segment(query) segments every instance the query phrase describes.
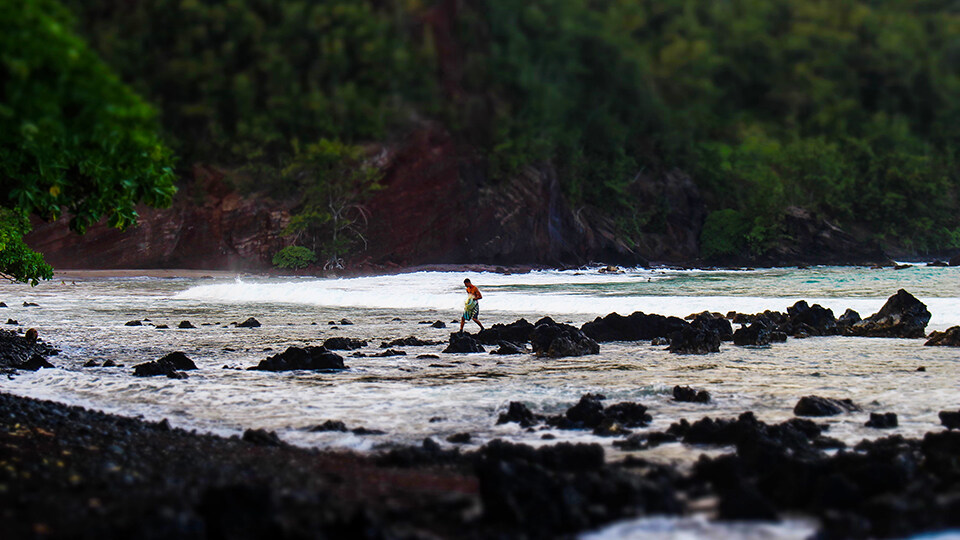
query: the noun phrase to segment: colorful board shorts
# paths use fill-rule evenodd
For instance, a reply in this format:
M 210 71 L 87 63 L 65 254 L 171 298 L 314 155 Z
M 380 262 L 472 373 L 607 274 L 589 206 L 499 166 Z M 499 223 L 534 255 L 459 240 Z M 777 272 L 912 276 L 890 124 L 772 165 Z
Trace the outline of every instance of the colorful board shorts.
M 463 315 L 463 319 L 467 321 L 474 319 L 479 316 L 479 304 L 476 299 L 470 298 L 465 303 Z

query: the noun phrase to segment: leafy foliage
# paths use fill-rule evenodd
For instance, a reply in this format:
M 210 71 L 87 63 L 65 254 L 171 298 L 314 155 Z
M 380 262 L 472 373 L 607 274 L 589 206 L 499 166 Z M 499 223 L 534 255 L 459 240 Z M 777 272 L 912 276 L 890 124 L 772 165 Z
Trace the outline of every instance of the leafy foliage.
M 71 19 L 58 3 L 50 0 L 26 0 L 0 3 L 0 125 L 0 207 L 17 209 L 2 212 L 4 252 L 0 272 L 19 280 L 35 282 L 40 278 L 50 278 L 50 270 L 39 255 L 26 248 L 20 237 L 29 230 L 23 216 L 32 213 L 53 220 L 66 211 L 71 215 L 71 227 L 81 232 L 105 215 L 112 226 L 123 228 L 136 222 L 135 204 L 142 202 L 159 207 L 170 203 L 174 190 L 171 154 L 158 137 L 154 111 L 116 77 L 90 49 L 70 31 Z
M 350 250 L 358 242 L 366 242 L 363 232 L 369 215 L 362 203 L 371 192 L 379 188 L 380 170 L 374 166 L 364 162 L 362 148 L 337 141 L 322 139 L 301 149 L 298 143 L 294 145 L 294 161 L 282 171 L 288 183 L 304 194 L 298 212 L 293 215 L 285 233 L 295 236 L 294 241 L 308 243 L 314 251 L 320 251 L 325 259 L 335 261 Z
M 311 250 L 301 246 L 287 246 L 275 254 L 272 260 L 273 265 L 282 269 L 304 269 L 317 261 L 317 255 Z

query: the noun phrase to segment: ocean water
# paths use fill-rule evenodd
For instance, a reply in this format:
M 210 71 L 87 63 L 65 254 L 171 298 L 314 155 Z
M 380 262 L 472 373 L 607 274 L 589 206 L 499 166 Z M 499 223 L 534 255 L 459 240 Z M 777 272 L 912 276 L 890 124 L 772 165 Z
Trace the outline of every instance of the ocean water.
M 624 456 L 608 440 L 586 432 L 551 430 L 528 432 L 513 424 L 495 425 L 510 401 L 522 401 L 536 412 L 560 413 L 588 392 L 606 394 L 609 403 L 634 400 L 648 406 L 654 420 L 649 430 L 662 430 L 681 418 L 732 418 L 749 409 L 765 422 L 786 421 L 799 397 L 812 394 L 855 400 L 865 411 L 828 418 L 829 435 L 851 443 L 896 433 L 913 438 L 939 428 L 938 411 L 960 407 L 960 349 L 923 346 L 923 340 L 829 337 L 794 339 L 765 348 L 743 348 L 724 342 L 719 353 L 702 356 L 675 355 L 647 342 L 605 343 L 597 356 L 557 359 L 485 354 L 443 354 L 444 344 L 403 348 L 407 356 L 357 359 L 342 351 L 348 370 L 335 373 L 292 372 L 272 373 L 244 370 L 289 346 L 318 345 L 331 336 L 367 339 L 363 353 L 380 352 L 380 342 L 410 336 L 446 342 L 464 303 L 462 280 L 467 276 L 482 290 L 481 319 L 485 325 L 548 317 L 578 325 L 614 311 L 625 315 L 636 311 L 682 316 L 703 311 L 755 313 L 767 309 L 783 311 L 800 298 L 832 309 L 837 316 L 849 307 L 868 317 L 901 287 L 921 299 L 933 314 L 927 332 L 960 325 L 960 268 L 913 267 L 900 270 L 835 267 L 788 268 L 735 271 L 635 269 L 612 275 L 592 269 L 514 274 L 427 272 L 347 279 L 239 276 L 208 278 L 85 278 L 43 283 L 37 287 L 0 284 L 0 319 L 17 319 L 21 328 L 36 327 L 43 338 L 63 351 L 51 361 L 59 367 L 0 379 L 2 391 L 155 420 L 167 418 L 173 425 L 230 436 L 248 428 L 266 428 L 292 444 L 371 451 L 394 443 L 417 444 L 427 436 L 441 442 L 452 433 L 471 432 L 475 447 L 497 437 L 537 445 L 563 441 L 603 443 L 611 460 Z M 804 520 L 744 532 L 741 527 L 697 521 L 643 520 L 592 533 L 598 538 L 649 536 L 684 538 L 705 536 L 787 538 L 813 530 Z M 182 350 L 200 367 L 185 380 L 132 377 L 132 365 Z M 647 459 L 687 465 L 700 454 L 728 451 L 670 444 L 639 453 Z M 670 391 L 677 384 L 709 390 L 714 400 L 708 405 L 673 402 Z M 385 431 L 385 436 L 306 431 L 327 420 Z M 881 431 L 863 427 L 870 412 L 897 412 L 900 428 Z M 122 368 L 82 368 L 84 362 L 111 359 L 126 366 Z M 229 323 L 256 317 L 264 326 L 238 329 Z M 419 323 L 439 320 L 448 324 L 444 330 Z M 176 329 L 181 320 L 190 320 L 197 329 Z M 123 326 L 133 319 L 146 321 L 142 327 Z M 437 359 L 417 359 L 419 354 L 436 354 Z M 354 325 L 328 324 L 346 318 Z M 39 307 L 21 307 L 24 301 L 38 303 Z M 541 439 L 548 432 L 556 441 Z

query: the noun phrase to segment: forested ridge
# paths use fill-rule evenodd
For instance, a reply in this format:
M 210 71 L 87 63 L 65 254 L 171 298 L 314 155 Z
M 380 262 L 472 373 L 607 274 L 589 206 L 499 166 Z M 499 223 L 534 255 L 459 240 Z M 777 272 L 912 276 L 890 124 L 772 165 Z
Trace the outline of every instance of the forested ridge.
M 424 0 L 328 1 L 210 0 L 62 0 L 76 17 L 75 28 L 122 79 L 159 109 L 164 135 L 184 166 L 198 161 L 231 167 L 260 187 L 291 193 L 328 180 L 323 174 L 291 176 L 309 148 L 345 148 L 398 138 L 421 122 L 438 122 L 483 158 L 487 180 L 496 183 L 528 165 L 553 164 L 568 197 L 578 204 L 594 205 L 614 216 L 625 238 L 658 228 L 656 212 L 640 211 L 626 192 L 638 173 L 679 168 L 691 174 L 705 197 L 708 211 L 700 251 L 705 258 L 763 250 L 780 240 L 783 209 L 803 206 L 867 238 L 921 252 L 960 248 L 958 145 L 960 141 L 960 4 L 946 0 L 492 0 L 431 2 Z M 438 13 L 453 16 L 446 34 L 436 23 Z

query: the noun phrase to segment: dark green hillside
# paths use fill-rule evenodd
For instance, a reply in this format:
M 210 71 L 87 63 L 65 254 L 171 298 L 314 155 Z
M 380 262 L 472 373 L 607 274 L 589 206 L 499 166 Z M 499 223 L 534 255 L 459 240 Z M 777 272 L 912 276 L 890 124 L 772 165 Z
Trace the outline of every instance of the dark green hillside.
M 387 140 L 426 118 L 441 122 L 462 142 L 486 158 L 488 179 L 495 181 L 526 165 L 548 162 L 557 167 L 567 194 L 578 202 L 607 208 L 631 235 L 649 226 L 626 192 L 636 173 L 676 167 L 691 172 L 709 203 L 702 248 L 705 256 L 762 251 L 779 240 L 782 210 L 792 204 L 813 210 L 860 234 L 917 251 L 960 248 L 960 214 L 957 210 L 960 102 L 960 6 L 948 0 L 732 0 L 712 2 L 689 0 L 489 0 L 465 2 L 373 1 L 159 0 L 151 3 L 110 0 L 64 0 L 82 21 L 78 29 L 125 80 L 160 108 L 165 131 L 186 164 L 197 161 L 278 171 L 288 165 L 298 145 L 326 139 L 352 144 Z M 436 18 L 452 14 L 450 40 L 436 32 Z

